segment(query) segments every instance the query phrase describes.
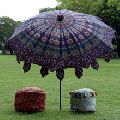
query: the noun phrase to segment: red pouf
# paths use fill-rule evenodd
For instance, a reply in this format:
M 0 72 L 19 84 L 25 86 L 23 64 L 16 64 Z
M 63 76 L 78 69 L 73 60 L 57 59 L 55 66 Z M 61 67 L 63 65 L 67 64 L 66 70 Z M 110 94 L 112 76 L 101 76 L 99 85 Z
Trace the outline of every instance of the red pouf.
M 31 112 L 44 111 L 45 109 L 45 102 L 46 96 L 45 92 L 41 89 L 36 87 L 24 87 L 26 88 L 22 88 L 21 90 L 16 91 L 15 98 L 15 104 L 14 102 L 15 110 L 18 111 L 27 112 Z

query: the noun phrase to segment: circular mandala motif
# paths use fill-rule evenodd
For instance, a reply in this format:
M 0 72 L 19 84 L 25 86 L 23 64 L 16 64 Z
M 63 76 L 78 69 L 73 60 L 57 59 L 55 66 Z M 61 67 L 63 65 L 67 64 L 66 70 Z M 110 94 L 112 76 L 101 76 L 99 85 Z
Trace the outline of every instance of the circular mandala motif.
M 79 37 L 81 40 L 85 39 L 85 37 L 84 36 L 80 34 Z
M 88 27 L 93 28 L 93 25 L 89 24 Z
M 47 41 L 47 37 L 43 37 L 41 38 L 42 42 L 46 42 Z
M 31 31 L 31 26 L 27 26 L 29 27 L 25 27 L 27 28 L 25 29 L 27 32 Z
M 90 36 L 90 32 L 86 31 L 83 33 L 87 36 Z
M 90 44 L 86 44 L 85 47 L 86 50 L 88 50 L 92 49 L 92 45 Z
M 68 39 L 67 42 L 69 44 L 73 44 L 73 39 Z
M 55 40 L 53 41 L 54 45 L 59 45 L 60 43 L 60 41 L 59 40 Z
M 87 31 L 91 33 L 93 32 L 93 30 L 89 28 L 87 28 Z
M 38 34 L 37 32 L 35 35 L 34 33 L 34 38 L 37 38 L 37 40 L 40 36 L 39 32 Z
M 30 31 L 30 35 L 33 35 L 34 33 L 34 31 Z
M 32 49 L 33 47 L 32 43 L 30 42 L 29 41 L 26 45 L 27 48 Z

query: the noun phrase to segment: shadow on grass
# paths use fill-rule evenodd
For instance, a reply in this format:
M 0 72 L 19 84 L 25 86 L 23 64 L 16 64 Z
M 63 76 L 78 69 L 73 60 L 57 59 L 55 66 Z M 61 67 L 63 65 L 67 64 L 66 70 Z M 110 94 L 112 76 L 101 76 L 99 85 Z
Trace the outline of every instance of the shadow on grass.
M 41 120 L 39 119 L 46 120 L 68 120 L 66 119 L 71 120 L 76 119 L 76 120 L 80 119 L 80 118 L 84 120 L 85 119 L 87 120 L 88 117 L 94 117 L 97 115 L 93 113 L 95 112 L 72 112 L 68 109 L 62 109 L 61 111 L 58 109 L 46 109 L 45 111 L 41 112 L 20 112 L 16 111 L 13 109 L 9 110 L 11 109 L 6 109 L 8 110 L 5 110 L 3 114 L 5 115 L 2 117 L 6 116 L 6 118 L 10 118 L 14 120 Z
M 40 115 L 48 114 L 52 114 L 50 115 L 54 114 L 58 114 L 61 115 L 65 114 L 74 115 L 92 115 L 96 112 L 88 111 L 90 112 L 75 111 L 75 112 L 68 110 L 65 109 L 61 110 L 52 110 L 48 109 L 50 110 L 47 109 L 47 110 L 40 112 L 42 111 L 33 112 L 29 112 L 19 111 L 11 110 L 7 110 L 5 113 L 7 114 L 5 115 L 10 114 L 23 115 L 31 115 L 42 114 Z
M 81 111 L 77 111 L 73 112 L 69 111 L 71 113 L 69 114 L 78 115 L 92 115 L 96 112 L 91 111 L 85 112 Z

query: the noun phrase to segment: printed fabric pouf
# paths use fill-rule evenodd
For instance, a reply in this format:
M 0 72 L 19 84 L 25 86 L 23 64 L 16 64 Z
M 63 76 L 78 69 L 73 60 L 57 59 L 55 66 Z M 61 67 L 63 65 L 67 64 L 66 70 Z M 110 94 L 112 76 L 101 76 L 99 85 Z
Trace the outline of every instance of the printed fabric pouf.
M 70 97 L 71 95 L 70 100 L 70 111 L 74 112 L 78 111 L 79 112 L 95 112 L 96 110 L 96 92 L 89 88 L 82 88 L 84 89 L 75 90 L 70 92 Z
M 15 110 L 18 111 L 27 112 L 31 112 L 44 111 L 45 109 L 45 105 L 46 93 L 41 89 L 37 87 L 26 87 L 21 89 L 17 91 L 16 90 L 15 97 L 15 104 L 14 102 Z

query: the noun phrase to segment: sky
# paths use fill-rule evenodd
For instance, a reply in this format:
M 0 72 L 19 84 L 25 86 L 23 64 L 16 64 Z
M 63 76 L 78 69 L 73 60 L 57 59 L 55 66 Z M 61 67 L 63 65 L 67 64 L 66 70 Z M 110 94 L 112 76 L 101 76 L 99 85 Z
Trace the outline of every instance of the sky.
M 5 16 L 7 16 L 17 21 L 23 21 L 28 19 L 29 18 L 39 14 L 39 9 L 42 8 L 50 7 L 52 8 L 56 6 L 57 5 L 57 1 L 55 0 L 0 0 L 0 17 Z

